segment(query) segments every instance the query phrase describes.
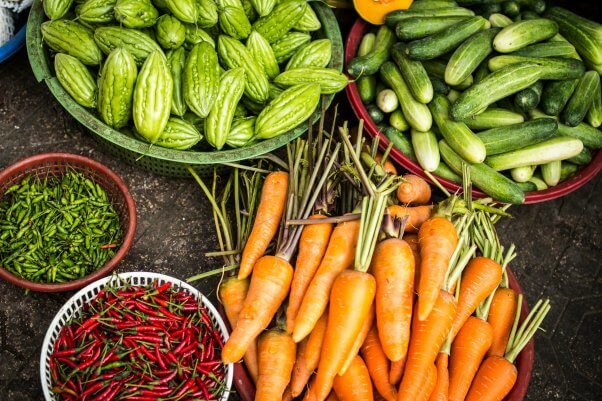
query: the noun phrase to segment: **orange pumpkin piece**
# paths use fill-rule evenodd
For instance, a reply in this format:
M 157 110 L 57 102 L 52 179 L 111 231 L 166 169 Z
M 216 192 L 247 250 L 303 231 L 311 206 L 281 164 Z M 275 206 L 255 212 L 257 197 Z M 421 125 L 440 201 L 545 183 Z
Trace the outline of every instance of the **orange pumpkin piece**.
M 414 0 L 353 0 L 354 7 L 358 14 L 366 21 L 375 25 L 380 25 L 384 24 L 386 15 L 391 12 L 397 10 L 404 10 L 409 8 L 413 1 Z

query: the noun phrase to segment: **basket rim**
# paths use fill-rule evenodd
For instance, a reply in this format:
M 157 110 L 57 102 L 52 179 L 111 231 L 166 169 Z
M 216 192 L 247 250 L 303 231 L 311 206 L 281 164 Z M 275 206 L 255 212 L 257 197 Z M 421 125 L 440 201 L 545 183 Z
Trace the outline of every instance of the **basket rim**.
M 140 271 L 117 274 L 102 278 L 82 288 L 64 303 L 55 315 L 48 328 L 42 344 L 40 355 L 40 379 L 45 400 L 48 401 L 55 401 L 51 394 L 45 381 L 46 375 L 49 369 L 47 358 L 50 352 L 52 334 L 56 327 L 62 327 L 60 321 L 63 316 L 67 314 L 71 305 L 82 299 L 87 292 L 104 287 L 107 283 L 121 279 L 128 281 L 135 278 L 146 278 L 154 280 L 166 281 L 183 288 L 187 290 L 203 303 L 217 324 L 217 328 L 225 341 L 230 337 L 224 320 L 221 315 L 211 301 L 202 293 L 191 285 L 181 280 L 171 276 L 159 273 Z M 226 384 L 225 389 L 220 401 L 227 401 L 232 389 L 233 377 L 233 364 L 231 363 L 226 365 Z
M 579 173 L 557 185 L 541 191 L 525 192 L 525 199 L 523 204 L 531 204 L 543 202 L 561 197 L 573 192 L 584 185 L 597 175 L 602 169 L 602 151 L 596 149 L 592 161 L 581 169 Z M 347 97 L 356 117 L 364 120 L 364 125 L 369 136 L 379 138 L 379 147 L 384 151 L 390 142 L 386 136 L 380 132 L 375 123 L 370 117 L 366 108 L 361 101 L 356 83 L 351 81 L 345 90 Z M 359 18 L 358 18 L 353 25 L 345 44 L 345 66 L 355 55 L 357 46 L 361 37 L 371 25 Z M 430 178 L 425 174 L 421 166 L 409 158 L 394 146 L 389 153 L 394 161 L 411 172 L 431 182 Z M 449 191 L 454 192 L 461 190 L 461 185 L 436 175 L 432 175 Z M 489 196 L 477 188 L 473 188 L 472 193 L 475 198 L 483 198 Z
M 99 162 L 85 156 L 68 153 L 54 152 L 56 153 L 43 153 L 22 159 L 0 171 L 0 184 L 17 173 L 24 171 L 29 167 L 48 161 L 59 160 L 85 165 L 107 177 L 110 181 L 114 182 L 124 199 L 128 217 L 128 227 L 121 226 L 124 232 L 122 243 L 115 255 L 100 268 L 82 278 L 65 283 L 49 284 L 33 282 L 15 275 L 0 265 L 0 278 L 27 289 L 39 292 L 60 292 L 69 291 L 81 288 L 111 272 L 123 259 L 133 244 L 137 223 L 137 218 L 135 202 L 123 180 L 113 171 Z
M 67 112 L 94 134 L 116 146 L 143 156 L 163 161 L 194 165 L 208 165 L 224 163 L 231 163 L 259 157 L 285 145 L 303 134 L 307 128 L 307 123 L 303 123 L 288 132 L 273 138 L 261 141 L 253 145 L 241 148 L 207 152 L 190 150 L 183 151 L 154 146 L 113 129 L 106 125 L 95 115 L 75 102 L 51 73 L 50 66 L 46 57 L 41 37 L 40 26 L 45 17 L 41 0 L 35 0 L 30 10 L 27 26 L 27 50 L 31 67 L 38 81 L 45 81 L 53 96 Z M 344 47 L 341 32 L 333 12 L 327 5 L 320 2 L 310 2 L 322 24 L 322 28 L 325 37 L 332 41 L 332 52 L 331 67 L 342 72 L 344 57 Z M 308 120 L 314 124 L 319 118 L 321 108 L 320 105 Z M 325 104 L 329 106 L 334 98 L 334 94 L 323 96 Z

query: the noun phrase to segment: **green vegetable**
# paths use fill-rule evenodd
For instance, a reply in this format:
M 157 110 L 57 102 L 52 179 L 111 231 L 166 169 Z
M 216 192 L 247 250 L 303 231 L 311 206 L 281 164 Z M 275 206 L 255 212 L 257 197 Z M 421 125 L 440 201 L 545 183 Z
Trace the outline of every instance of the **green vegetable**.
M 151 4 L 150 0 L 117 0 L 113 10 L 114 12 L 115 18 L 119 23 L 127 28 L 143 28 L 153 26 L 159 17 L 159 11 Z
M 489 16 L 489 23 L 490 21 L 492 27 L 500 27 L 502 28 L 512 24 L 513 23 L 512 19 L 511 19 L 505 15 L 500 13 L 494 13 Z
M 98 100 L 98 110 L 102 120 L 108 125 L 116 129 L 124 127 L 128 122 L 132 114 L 132 101 L 134 94 L 134 89 L 137 78 L 137 70 L 134 58 L 125 48 L 117 48 L 109 54 L 103 65 L 98 83 L 99 87 Z
M 152 39 L 141 31 L 127 28 L 123 28 L 115 26 L 98 27 L 94 32 L 94 39 L 104 54 L 108 54 L 116 48 L 125 48 L 134 58 L 138 66 L 142 65 L 150 54 L 154 52 L 158 52 L 162 53 L 160 46 Z
M 546 184 L 551 187 L 556 185 L 560 182 L 561 170 L 561 161 L 557 160 L 541 165 L 541 171 L 543 179 Z
M 389 59 L 390 51 L 391 46 L 395 43 L 396 39 L 392 31 L 385 24 L 378 29 L 374 47 L 371 52 L 363 56 L 356 57 L 349 62 L 347 66 L 347 70 L 351 76 L 356 77 L 375 74 L 379 69 L 383 63 Z
M 286 87 L 302 84 L 309 84 L 316 83 L 320 85 L 322 95 L 323 94 L 331 94 L 339 92 L 347 86 L 348 80 L 346 75 L 335 69 L 330 68 L 308 67 L 304 67 L 285 71 L 280 74 L 274 79 L 274 83 L 281 86 Z
M 95 41 L 92 31 L 77 22 L 69 20 L 57 19 L 59 20 L 47 21 L 41 24 L 41 28 L 42 38 L 51 49 L 57 52 L 66 53 L 80 60 L 83 64 L 92 66 L 99 65 L 102 59 L 102 53 Z
M 249 36 L 246 43 L 247 48 L 252 57 L 259 62 L 259 63 L 263 68 L 268 78 L 272 79 L 278 75 L 280 71 L 276 57 L 268 41 L 256 31 L 252 31 Z
M 380 108 L 376 105 L 375 104 L 371 104 L 367 106 L 367 111 L 370 117 L 374 122 L 376 124 L 377 124 L 381 123 L 384 119 L 384 114 Z
M 202 138 L 201 134 L 192 123 L 190 123 L 182 119 L 175 117 L 170 117 L 163 131 L 155 143 L 155 145 L 167 148 L 181 150 L 185 150 L 189 149 L 198 143 Z
M 530 192 L 537 191 L 537 185 L 530 181 L 526 181 L 528 182 L 518 182 L 516 183 L 519 188 L 523 191 L 526 192 Z
M 97 94 L 98 90 L 96 81 L 86 66 L 75 57 L 62 53 L 57 53 L 54 59 L 54 66 L 57 79 L 65 89 L 73 98 L 77 103 L 85 107 L 91 108 L 95 108 L 97 103 Z
M 523 115 L 506 109 L 491 107 L 480 113 L 462 121 L 469 127 L 474 130 L 483 130 L 500 127 L 501 126 L 516 124 L 521 123 L 525 120 Z
M 490 196 L 502 202 L 520 204 L 524 202 L 524 194 L 520 187 L 513 181 L 483 163 L 477 164 L 468 164 L 471 180 L 474 184 Z M 439 148 L 443 159 L 452 170 L 460 175 L 462 171 L 463 159 L 456 153 L 452 149 L 444 140 L 439 142 Z
M 586 118 L 589 124 L 597 128 L 602 124 L 602 90 L 598 90 L 593 96 L 592 104 L 587 113 Z
M 432 116 L 426 105 L 414 99 L 398 68 L 391 62 L 385 62 L 381 68 L 381 77 L 395 92 L 398 98 L 403 114 L 410 126 L 420 131 L 427 131 L 431 128 L 432 122 Z
M 527 88 L 517 93 L 514 98 L 514 103 L 517 108 L 526 113 L 527 113 L 536 108 L 540 101 L 541 95 L 543 88 L 543 81 L 539 81 Z
M 461 7 L 444 7 L 446 8 L 441 8 L 426 10 L 401 10 L 393 11 L 386 15 L 385 20 L 385 24 L 391 28 L 393 28 L 401 21 L 409 18 L 420 17 L 455 17 L 459 16 L 470 17 L 476 15 L 473 11 L 469 9 Z
M 452 55 L 447 65 L 445 72 L 445 82 L 450 85 L 454 86 L 459 85 L 468 78 L 487 57 L 492 51 L 492 40 L 500 30 L 499 28 L 492 28 L 480 32 L 473 35 L 469 38 L 456 49 Z
M 569 79 L 571 80 L 550 81 L 545 84 L 542 92 L 541 107 L 545 114 L 552 115 L 559 115 L 567 104 L 577 85 L 578 81 L 577 79 Z
M 177 18 L 183 22 L 194 24 L 198 18 L 198 11 L 195 0 L 164 0 L 167 7 L 172 14 Z
M 311 37 L 308 33 L 302 32 L 294 32 L 294 31 L 286 34 L 279 40 L 272 44 L 272 49 L 276 59 L 279 64 L 286 62 L 300 49 L 311 41 Z
M 600 77 L 598 73 L 594 71 L 588 71 L 580 79 L 572 95 L 562 113 L 562 117 L 563 121 L 566 125 L 574 127 L 583 121 L 595 98 L 600 96 L 601 87 L 600 84 Z
M 534 175 L 529 181 L 531 183 L 535 185 L 537 191 L 542 191 L 548 189 L 548 185 L 544 182 L 542 178 L 539 176 Z
M 394 146 L 412 161 L 417 161 L 416 157 L 414 153 L 412 145 L 406 136 L 400 131 L 393 127 L 386 127 L 382 132 Z
M 409 43 L 406 49 L 406 53 L 411 58 L 417 60 L 424 60 L 433 59 L 453 50 L 457 47 L 465 40 L 477 32 L 486 28 L 488 21 L 482 17 L 476 16 L 468 18 L 425 38 L 416 40 Z
M 528 182 L 532 177 L 535 170 L 536 166 L 522 166 L 524 167 L 519 167 L 511 169 L 511 175 L 512 179 L 519 183 L 521 183 Z
M 425 170 L 431 172 L 435 171 L 438 167 L 440 162 L 440 156 L 438 144 L 436 136 L 433 131 L 422 132 L 412 129 L 411 134 L 411 139 L 414 152 L 420 166 Z
M 404 54 L 406 47 L 400 43 L 398 43 L 392 47 L 391 54 L 401 73 L 404 81 L 407 85 L 414 98 L 420 102 L 426 104 L 432 100 L 434 91 L 430 80 L 425 69 L 420 61 L 412 60 Z
M 163 14 L 157 21 L 155 26 L 157 42 L 165 49 L 175 49 L 181 46 L 184 42 L 186 38 L 186 26 L 176 18 L 168 14 Z
M 184 69 L 183 84 L 183 97 L 190 110 L 202 118 L 207 117 L 211 110 L 218 95 L 220 76 L 218 60 L 217 54 L 211 45 L 206 42 L 202 42 L 194 46 L 187 58 Z
M 511 55 L 502 55 L 491 58 L 488 65 L 491 71 L 496 71 L 509 65 L 527 62 L 537 64 L 540 68 L 540 75 L 542 80 L 564 80 L 580 78 L 585 70 L 584 64 L 578 60 L 567 58 L 549 57 L 541 58 Z
M 173 81 L 173 90 L 171 108 L 171 112 L 173 115 L 182 116 L 186 113 L 187 107 L 183 91 L 183 80 L 182 78 L 184 71 L 186 60 L 185 48 L 180 47 L 179 48 L 171 50 L 166 55 L 168 67 L 170 71 Z
M 497 71 L 493 72 L 478 83 L 469 88 L 464 92 L 460 96 L 451 109 L 451 115 L 455 120 L 460 121 L 473 116 L 486 108 L 491 104 L 495 102 L 530 86 L 540 79 L 541 73 L 540 67 L 536 64 L 532 63 L 524 62 L 509 65 Z
M 252 116 L 250 117 L 240 118 L 233 121 L 231 128 L 226 140 L 226 145 L 227 145 L 233 148 L 239 148 L 245 146 L 252 138 L 254 134 L 254 129 L 255 125 L 256 117 Z
M 119 217 L 103 187 L 76 171 L 68 170 L 62 175 L 51 174 L 42 176 L 28 175 L 5 190 L 0 205 L 0 265 L 16 276 L 38 283 L 63 283 L 84 277 L 99 269 L 114 256 L 122 241 L 123 235 Z
M 87 0 L 75 7 L 75 12 L 79 21 L 90 24 L 99 24 L 112 22 L 114 18 L 114 8 L 116 4 L 116 0 Z
M 572 176 L 579 170 L 579 166 L 576 165 L 572 163 L 566 161 L 562 161 L 561 164 L 561 173 L 560 182 L 564 181 Z
M 517 55 L 529 57 L 562 57 L 569 58 L 573 56 L 575 52 L 575 48 L 568 42 L 556 41 L 548 41 L 550 42 L 539 43 L 527 46 L 513 53 Z
M 582 151 L 577 155 L 566 160 L 569 162 L 573 163 L 577 165 L 586 165 L 590 163 L 593 157 L 590 150 L 588 148 L 584 147 Z
M 559 135 L 572 137 L 581 140 L 586 147 L 594 149 L 602 148 L 602 131 L 585 123 L 581 123 L 575 127 L 571 127 L 564 124 L 558 123 L 558 133 Z M 535 109 L 531 114 L 532 118 L 541 118 L 550 117 Z
M 558 24 L 560 32 L 572 44 L 583 57 L 595 64 L 602 64 L 602 26 L 598 23 L 579 16 L 561 7 L 553 7 L 546 13 L 546 17 L 552 19 Z
M 254 8 L 260 16 L 264 16 L 268 15 L 272 11 L 274 7 L 278 2 L 277 0 L 250 0 L 250 1 Z
M 399 104 L 397 97 L 394 91 L 390 89 L 384 89 L 377 95 L 376 102 L 377 106 L 385 113 L 390 113 L 398 108 Z
M 401 40 L 412 40 L 425 38 L 461 21 L 465 20 L 468 16 L 448 16 L 446 17 L 413 17 L 401 20 L 395 26 L 395 35 Z
M 389 119 L 389 124 L 393 127 L 402 132 L 407 131 L 410 127 L 405 118 L 401 109 L 396 109 L 398 110 L 393 111 L 390 116 Z
M 541 142 L 550 138 L 558 131 L 558 123 L 552 118 L 543 118 L 525 122 L 493 128 L 479 133 L 478 136 L 483 142 L 488 156 L 508 152 Z
M 493 41 L 493 48 L 500 53 L 508 53 L 516 51 L 534 43 L 540 42 L 550 38 L 558 33 L 558 26 L 554 21 L 541 18 L 532 20 L 519 21 L 505 27 L 498 33 Z
M 251 32 L 252 27 L 240 0 L 218 0 L 218 5 L 220 9 L 218 16 L 219 25 L 224 34 L 228 35 L 233 38 L 238 40 L 242 40 L 247 38 Z
M 271 44 L 279 40 L 295 26 L 304 14 L 307 7 L 309 7 L 306 0 L 285 0 L 277 4 L 269 15 L 264 16 L 259 19 L 253 24 L 253 28 L 258 32 Z
M 62 18 L 66 14 L 73 4 L 73 0 L 46 0 L 42 2 L 42 3 L 46 16 L 51 20 L 56 20 Z
M 525 147 L 521 149 L 487 157 L 486 162 L 489 166 L 498 171 L 511 169 L 517 167 L 532 165 L 539 165 L 559 160 L 564 160 L 575 156 L 581 152 L 583 148 L 583 144 L 580 140 L 565 136 L 557 136 L 543 142 Z
M 450 102 L 445 96 L 437 94 L 429 105 L 431 111 L 436 124 L 440 131 L 442 136 L 455 152 L 470 163 L 482 163 L 486 156 L 486 150 L 482 140 L 471 131 L 464 123 L 451 120 L 449 117 Z

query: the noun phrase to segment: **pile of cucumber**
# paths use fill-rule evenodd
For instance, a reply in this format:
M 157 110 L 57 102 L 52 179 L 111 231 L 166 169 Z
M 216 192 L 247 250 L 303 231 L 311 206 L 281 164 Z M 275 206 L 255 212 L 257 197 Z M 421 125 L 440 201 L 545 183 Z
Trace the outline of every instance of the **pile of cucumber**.
M 602 71 L 602 26 L 559 7 L 547 8 L 544 0 L 415 0 L 408 10 L 398 10 L 387 15 L 385 25 L 373 29 L 362 38 L 355 57 L 347 66 L 348 73 L 355 77 L 359 94 L 369 114 L 379 129 L 396 147 L 426 170 L 446 179 L 459 182 L 463 163 L 468 163 L 474 185 L 496 199 L 510 203 L 523 203 L 525 192 L 547 189 L 568 178 L 590 162 L 594 151 L 602 146 L 602 96 L 600 78 Z

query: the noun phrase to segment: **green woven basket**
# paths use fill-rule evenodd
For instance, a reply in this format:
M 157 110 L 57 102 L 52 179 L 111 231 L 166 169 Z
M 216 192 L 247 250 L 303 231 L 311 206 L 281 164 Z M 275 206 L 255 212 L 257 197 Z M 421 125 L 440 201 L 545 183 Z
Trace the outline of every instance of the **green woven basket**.
M 104 124 L 96 114 L 77 104 L 63 88 L 54 75 L 51 59 L 47 47 L 43 43 L 40 28 L 41 23 L 46 19 L 41 0 L 35 0 L 30 12 L 27 25 L 27 49 L 31 66 L 38 82 L 45 81 L 52 93 L 62 106 L 78 121 L 95 134 L 101 145 L 113 154 L 132 164 L 162 175 L 171 176 L 189 176 L 186 166 L 192 166 L 202 175 L 208 175 L 216 164 L 238 162 L 268 153 L 288 143 L 302 134 L 307 130 L 307 123 L 303 124 L 295 129 L 277 137 L 244 148 L 218 151 L 182 151 L 163 148 L 156 146 L 150 147 L 148 143 L 135 139 Z M 322 23 L 322 29 L 316 33 L 315 37 L 331 39 L 332 45 L 332 58 L 330 66 L 341 71 L 343 66 L 343 45 L 340 30 L 334 14 L 330 8 L 321 2 L 315 1 L 310 3 Z M 330 95 L 325 98 L 326 106 L 330 105 L 334 96 Z M 318 109 L 311 118 L 314 123 L 319 117 Z

